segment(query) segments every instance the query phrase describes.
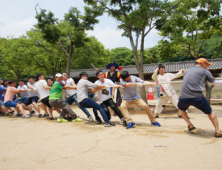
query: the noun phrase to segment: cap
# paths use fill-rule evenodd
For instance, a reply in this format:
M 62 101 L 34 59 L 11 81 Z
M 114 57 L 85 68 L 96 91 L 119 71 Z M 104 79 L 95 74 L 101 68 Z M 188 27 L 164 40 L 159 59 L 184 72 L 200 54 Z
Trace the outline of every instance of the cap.
M 212 63 L 208 62 L 205 58 L 200 58 L 195 61 L 200 64 L 207 63 L 209 67 Z
M 62 74 L 58 73 L 54 76 L 57 77 L 63 77 Z

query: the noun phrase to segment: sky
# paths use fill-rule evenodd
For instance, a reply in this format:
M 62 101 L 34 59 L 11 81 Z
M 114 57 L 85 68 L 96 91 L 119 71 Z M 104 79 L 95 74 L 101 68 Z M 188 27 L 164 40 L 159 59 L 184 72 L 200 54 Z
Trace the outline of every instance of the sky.
M 0 37 L 6 38 L 12 36 L 16 38 L 26 34 L 26 31 L 29 31 L 37 21 L 35 18 L 36 13 L 35 10 L 35 5 L 39 3 L 39 7 L 47 10 L 53 12 L 55 17 L 59 19 L 63 19 L 65 13 L 67 13 L 70 7 L 77 7 L 83 14 L 85 5 L 83 0 L 0 0 Z M 105 14 L 99 18 L 99 23 L 95 25 L 94 30 L 92 31 L 87 31 L 88 36 L 94 36 L 104 45 L 106 49 L 112 49 L 118 47 L 126 47 L 131 49 L 131 47 L 129 39 L 120 35 L 124 32 L 121 30 L 117 30 L 117 22 L 111 17 L 107 17 L 109 15 Z M 155 46 L 161 38 L 156 30 L 152 30 L 145 38 L 145 48 L 149 48 Z

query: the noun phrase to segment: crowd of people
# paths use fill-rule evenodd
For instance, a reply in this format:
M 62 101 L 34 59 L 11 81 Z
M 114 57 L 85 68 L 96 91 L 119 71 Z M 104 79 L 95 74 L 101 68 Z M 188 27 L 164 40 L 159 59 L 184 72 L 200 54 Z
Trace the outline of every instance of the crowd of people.
M 151 77 L 156 82 L 145 81 L 136 76 L 130 75 L 128 71 L 117 72 L 116 69 L 122 70 L 117 64 L 113 63 L 108 64 L 107 67 L 110 71 L 106 73 L 96 68 L 97 81 L 93 83 L 88 80 L 88 75 L 85 71 L 80 73 L 80 79 L 76 85 L 75 81 L 71 78 L 69 78 L 66 72 L 55 74 L 55 80 L 49 76 L 45 81 L 43 74 L 39 73 L 34 76 L 29 76 L 27 86 L 22 78 L 18 81 L 19 85 L 16 89 L 16 82 L 13 80 L 4 80 L 4 82 L 0 81 L 0 87 L 1 99 L 0 103 L 1 113 L 2 116 L 12 115 L 24 118 L 30 118 L 37 112 L 38 118 L 47 117 L 51 120 L 53 120 L 53 112 L 55 111 L 60 115 L 57 119 L 57 123 L 67 122 L 70 120 L 73 122 L 82 122 L 83 120 L 78 115 L 70 106 L 74 103 L 83 111 L 89 120 L 94 123 L 94 119 L 87 109 L 88 108 L 93 108 L 93 112 L 97 124 L 102 124 L 103 120 L 105 127 L 115 126 L 115 124 L 110 121 L 112 117 L 110 113 L 109 107 L 114 111 L 114 115 L 118 116 L 124 127 L 128 129 L 135 127 L 136 125 L 128 111 L 128 107 L 130 104 L 134 104 L 144 109 L 153 126 L 161 127 L 160 123 L 156 121 L 169 99 L 179 111 L 178 116 L 183 118 L 187 122 L 189 131 L 193 131 L 196 127 L 191 123 L 186 110 L 192 105 L 206 114 L 207 114 L 215 129 L 215 137 L 222 137 L 222 133 L 219 128 L 219 124 L 216 114 L 212 111 L 211 107 L 203 95 L 203 91 L 205 86 L 205 82 L 208 81 L 214 85 L 218 85 L 222 84 L 222 80 L 216 80 L 207 69 L 211 64 L 205 58 L 196 59 L 196 66 L 185 70 L 180 70 L 177 74 L 165 73 L 165 67 L 160 64 Z M 137 91 L 137 87 L 141 87 L 145 85 L 159 85 L 159 97 L 156 105 L 155 112 L 152 112 L 146 102 L 141 99 Z M 171 83 L 172 80 L 183 76 L 183 82 L 179 99 Z M 98 103 L 89 97 L 89 92 L 97 92 L 98 94 L 99 102 Z M 40 105 L 45 114 L 42 114 L 38 105 L 39 98 L 41 103 Z M 119 88 L 123 88 L 123 98 L 120 94 Z M 29 114 L 25 114 L 25 110 L 29 110 Z M 120 85 L 116 85 L 118 81 L 120 81 Z M 20 94 L 20 98 L 18 99 L 18 93 Z M 98 110 L 102 118 L 99 116 Z

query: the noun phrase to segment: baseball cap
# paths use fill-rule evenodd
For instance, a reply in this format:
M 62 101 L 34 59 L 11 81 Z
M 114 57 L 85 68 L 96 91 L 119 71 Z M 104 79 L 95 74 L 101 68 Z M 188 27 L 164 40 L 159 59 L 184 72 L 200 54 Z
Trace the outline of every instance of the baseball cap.
M 62 74 L 58 73 L 54 76 L 57 77 L 63 77 Z
M 200 58 L 195 61 L 200 64 L 207 63 L 209 67 L 212 63 L 208 62 L 205 58 Z

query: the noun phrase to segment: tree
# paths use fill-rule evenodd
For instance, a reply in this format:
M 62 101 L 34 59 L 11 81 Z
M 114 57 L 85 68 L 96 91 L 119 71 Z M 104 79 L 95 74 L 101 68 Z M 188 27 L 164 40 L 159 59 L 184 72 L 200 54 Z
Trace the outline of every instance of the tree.
M 111 49 L 110 51 L 110 55 L 109 62 L 111 62 L 118 63 L 120 66 L 135 65 L 135 62 L 132 50 L 129 49 L 125 47 L 117 47 L 119 48 Z
M 76 49 L 73 54 L 72 65 L 71 65 L 73 69 L 77 69 L 92 68 L 91 63 L 92 63 L 99 68 L 104 67 L 107 63 L 109 55 L 109 50 L 106 50 L 102 44 L 94 37 L 86 37 L 88 38 L 88 42 L 85 43 L 84 46 L 77 48 Z M 87 58 L 87 63 L 86 61 Z
M 20 38 L 13 39 L 15 38 L 10 39 L 6 39 L 1 43 L 0 47 L 2 63 L 2 71 L 4 74 L 4 76 L 10 79 L 18 79 L 26 77 L 29 73 L 30 74 L 34 73 L 33 70 L 39 70 L 33 64 L 31 67 L 27 61 L 28 58 L 24 55 L 26 51 L 25 40 L 24 36 Z
M 70 75 L 70 71 L 71 61 L 74 50 L 74 49 L 79 47 L 84 46 L 84 44 L 87 40 L 85 32 L 87 30 L 92 30 L 94 25 L 98 22 L 97 17 L 101 15 L 103 11 L 99 7 L 95 7 L 89 8 L 90 7 L 85 7 L 85 15 L 81 15 L 80 11 L 76 8 L 71 7 L 69 11 L 65 14 L 64 19 L 63 21 L 58 22 L 58 18 L 54 18 L 54 13 L 50 12 L 46 15 L 46 10 L 42 9 L 41 9 L 40 13 L 36 15 L 36 20 L 37 18 L 38 22 L 36 26 L 41 30 L 43 34 L 43 38 L 49 43 L 57 45 L 60 50 L 66 55 L 68 59 L 67 62 L 67 72 L 69 77 Z M 67 39 L 68 36 L 68 41 Z
M 166 18 L 172 10 L 170 2 L 158 0 L 106 0 L 108 1 L 100 0 L 84 0 L 87 4 L 95 6 L 95 5 L 99 5 L 103 6 L 105 11 L 116 20 L 117 20 L 119 29 L 124 30 L 122 35 L 128 37 L 131 45 L 137 70 L 141 79 L 144 79 L 143 69 L 144 57 L 144 43 L 145 37 L 149 34 L 151 30 L 156 28 L 160 29 L 164 22 Z M 145 89 L 144 87 L 140 89 L 140 95 L 143 100 L 147 103 Z M 140 56 L 138 50 L 138 43 L 140 37 Z M 134 40 L 134 34 L 137 35 Z
M 198 0 L 200 1 L 192 0 L 176 0 L 174 3 L 176 8 L 172 15 L 167 20 L 161 29 L 161 35 L 168 39 L 160 41 L 159 46 L 160 53 L 161 57 L 165 59 L 180 55 L 185 53 L 192 57 L 196 59 L 202 56 L 201 51 L 204 46 L 205 41 L 211 38 L 222 25 L 220 13 L 221 8 L 219 0 L 213 0 L 215 1 L 207 0 Z

